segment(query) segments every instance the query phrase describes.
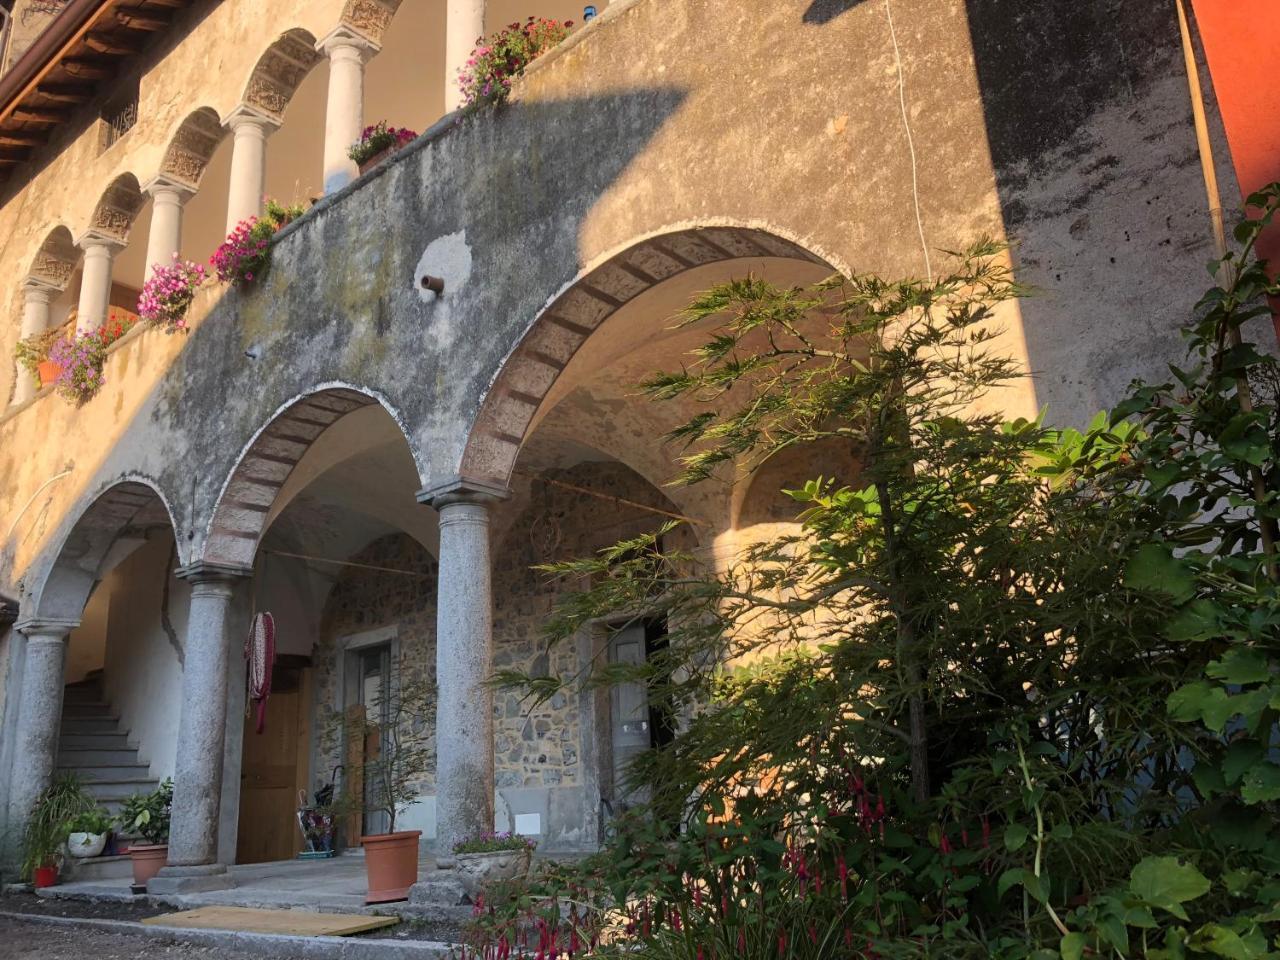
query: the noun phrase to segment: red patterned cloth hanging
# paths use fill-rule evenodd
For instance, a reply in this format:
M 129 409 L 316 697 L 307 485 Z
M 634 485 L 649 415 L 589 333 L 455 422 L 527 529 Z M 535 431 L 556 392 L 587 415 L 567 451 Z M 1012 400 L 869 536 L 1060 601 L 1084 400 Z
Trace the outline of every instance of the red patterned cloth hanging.
M 245 646 L 245 658 L 247 662 L 247 692 L 249 701 L 257 707 L 256 733 L 264 733 L 267 701 L 270 694 L 272 670 L 275 659 L 275 626 L 273 616 L 267 612 L 255 614 Z

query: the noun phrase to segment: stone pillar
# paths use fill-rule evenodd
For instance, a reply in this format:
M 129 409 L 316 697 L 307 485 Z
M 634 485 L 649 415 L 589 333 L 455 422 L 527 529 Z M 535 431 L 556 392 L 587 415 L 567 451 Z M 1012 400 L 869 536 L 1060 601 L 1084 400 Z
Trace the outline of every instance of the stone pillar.
M 157 266 L 170 267 L 181 251 L 183 209 L 186 202 L 194 193 L 194 188 L 164 175 L 158 175 L 141 188 L 153 198 L 152 217 L 147 249 L 145 274 L 148 279 Z
M 25 652 L 10 780 L 8 829 L 18 836 L 41 793 L 50 785 L 55 765 L 61 719 L 64 686 L 64 669 L 67 634 L 78 625 L 78 621 L 46 620 L 32 619 L 17 624 L 16 629 L 26 636 Z
M 182 700 L 177 741 L 173 807 L 167 865 L 148 886 L 149 893 L 170 894 L 224 888 L 233 885 L 225 864 L 218 862 L 218 839 L 228 695 L 227 686 L 232 643 L 228 630 L 236 580 L 249 574 L 249 569 L 199 562 L 178 570 L 178 576 L 192 583 L 188 625 L 184 653 Z
M 76 334 L 92 332 L 106 323 L 110 304 L 113 259 L 117 252 L 123 249 L 125 244 L 118 239 L 95 231 L 89 231 L 76 240 L 76 245 L 84 251 L 81 285 L 77 311 Z
M 240 221 L 260 215 L 262 208 L 266 169 L 266 140 L 280 125 L 279 121 L 242 102 L 228 117 L 225 124 L 233 133 L 233 138 L 226 231 L 229 235 Z
M 446 18 L 446 49 L 445 104 L 446 114 L 461 106 L 462 100 L 457 81 L 459 71 L 465 64 L 480 37 L 484 34 L 485 0 L 448 0 Z
M 30 277 L 22 284 L 23 300 L 23 310 L 20 331 L 20 338 L 24 339 L 46 332 L 49 326 L 51 301 L 58 291 L 55 287 Z M 19 364 L 16 370 L 16 382 L 13 397 L 14 405 L 21 404 L 35 395 L 39 388 L 38 378 Z
M 436 801 L 438 864 L 452 865 L 452 844 L 469 835 L 494 829 L 494 779 L 493 692 L 486 684 L 491 672 L 492 646 L 492 606 L 489 512 L 492 503 L 508 494 L 500 487 L 462 479 L 419 493 L 419 499 L 438 510 L 440 535 L 437 630 L 437 656 Z
M 342 24 L 316 44 L 316 49 L 328 56 L 330 70 L 328 86 L 323 161 L 324 194 L 333 193 L 352 181 L 357 174 L 357 166 L 348 156 L 348 150 L 359 138 L 363 129 L 364 67 L 367 60 L 381 48 L 378 44 Z

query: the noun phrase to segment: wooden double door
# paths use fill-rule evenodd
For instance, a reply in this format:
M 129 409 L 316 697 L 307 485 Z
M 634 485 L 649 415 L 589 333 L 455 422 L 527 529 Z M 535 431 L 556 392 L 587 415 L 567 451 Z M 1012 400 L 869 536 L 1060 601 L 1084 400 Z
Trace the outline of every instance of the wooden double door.
M 265 729 L 260 735 L 256 731 L 256 706 L 251 706 L 251 713 L 244 718 L 244 728 L 236 859 L 239 864 L 291 860 L 303 849 L 303 841 L 296 816 L 301 791 L 310 799 L 309 765 L 312 673 L 308 658 L 280 657 L 273 670 L 271 694 L 267 702 Z

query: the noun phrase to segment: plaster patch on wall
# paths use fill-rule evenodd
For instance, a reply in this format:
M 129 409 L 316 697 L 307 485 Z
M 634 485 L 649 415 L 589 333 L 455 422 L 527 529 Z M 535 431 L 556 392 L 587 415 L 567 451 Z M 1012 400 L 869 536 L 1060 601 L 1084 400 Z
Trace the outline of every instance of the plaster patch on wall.
M 470 279 L 472 271 L 472 254 L 464 230 L 437 238 L 427 246 L 414 271 L 414 287 L 422 302 L 433 305 L 431 324 L 433 336 L 442 347 L 448 347 L 457 337 L 457 328 L 452 307 L 458 293 Z M 423 286 L 423 279 L 428 276 L 443 278 L 445 292 L 440 296 Z

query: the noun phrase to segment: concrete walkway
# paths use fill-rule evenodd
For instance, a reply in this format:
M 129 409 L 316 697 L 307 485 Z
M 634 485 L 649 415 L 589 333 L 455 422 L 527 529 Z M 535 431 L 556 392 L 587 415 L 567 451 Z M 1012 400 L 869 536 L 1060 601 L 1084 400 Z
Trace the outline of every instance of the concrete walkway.
M 184 909 L 215 905 L 302 909 L 315 911 L 423 917 L 428 912 L 431 919 L 461 921 L 471 916 L 469 907 L 422 907 L 401 903 L 367 906 L 364 901 L 367 886 L 364 857 L 358 854 L 337 857 L 329 860 L 289 861 L 234 866 L 230 868 L 236 886 L 224 890 L 150 898 L 156 902 Z M 70 882 L 41 890 L 42 895 L 56 898 L 134 901 L 129 879 Z M 435 870 L 434 861 L 424 857 L 419 864 L 420 878 Z

